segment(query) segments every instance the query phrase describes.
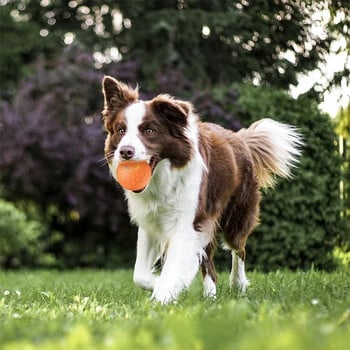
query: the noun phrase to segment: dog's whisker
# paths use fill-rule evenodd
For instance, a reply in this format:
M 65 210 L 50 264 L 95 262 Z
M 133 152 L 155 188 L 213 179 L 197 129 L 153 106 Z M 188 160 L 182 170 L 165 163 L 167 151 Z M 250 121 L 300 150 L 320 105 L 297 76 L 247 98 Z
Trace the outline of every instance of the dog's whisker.
M 106 159 L 104 158 L 103 158 L 99 160 L 98 159 L 97 163 L 100 168 L 104 167 L 104 166 L 108 165 L 108 163 Z
M 107 162 L 106 158 L 101 158 L 101 159 L 96 162 L 98 163 L 107 163 Z

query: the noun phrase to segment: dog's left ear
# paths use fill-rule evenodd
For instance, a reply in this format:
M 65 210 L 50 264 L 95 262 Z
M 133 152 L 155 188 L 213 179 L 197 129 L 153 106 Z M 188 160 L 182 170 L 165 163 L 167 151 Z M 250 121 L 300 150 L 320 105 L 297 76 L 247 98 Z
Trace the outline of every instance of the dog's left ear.
M 187 126 L 187 116 L 191 113 L 192 109 L 192 105 L 190 103 L 183 101 L 174 99 L 168 95 L 160 95 L 156 97 L 151 101 L 152 108 L 155 112 L 162 117 L 166 118 L 169 121 L 183 127 Z
M 105 105 L 105 111 L 112 111 L 117 112 L 126 107 L 130 104 L 134 102 L 138 99 L 138 90 L 131 88 L 125 84 L 109 76 L 105 76 L 102 82 Z

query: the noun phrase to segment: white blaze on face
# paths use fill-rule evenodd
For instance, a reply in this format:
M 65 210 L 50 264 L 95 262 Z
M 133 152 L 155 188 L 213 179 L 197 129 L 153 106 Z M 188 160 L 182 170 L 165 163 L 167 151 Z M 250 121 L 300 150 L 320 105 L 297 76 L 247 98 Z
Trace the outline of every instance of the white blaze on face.
M 117 165 L 121 160 L 120 153 L 120 149 L 124 146 L 132 146 L 135 150 L 135 154 L 131 160 L 149 160 L 150 156 L 147 154 L 146 149 L 142 142 L 140 138 L 139 131 L 139 127 L 142 122 L 144 117 L 146 113 L 146 108 L 144 102 L 137 102 L 132 104 L 125 109 L 126 129 L 126 133 L 122 138 L 115 152 L 112 164 L 112 167 L 115 169 Z

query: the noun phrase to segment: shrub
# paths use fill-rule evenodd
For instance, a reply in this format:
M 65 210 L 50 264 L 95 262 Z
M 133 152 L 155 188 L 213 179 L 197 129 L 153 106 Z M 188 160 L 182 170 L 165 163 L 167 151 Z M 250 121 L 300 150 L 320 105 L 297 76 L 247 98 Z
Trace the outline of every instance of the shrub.
M 18 209 L 11 203 L 0 199 L 0 266 L 10 267 L 29 266 L 47 266 L 55 262 L 50 254 L 44 253 L 45 246 L 44 241 L 45 228 L 43 224 L 38 221 L 29 219 L 24 213 Z

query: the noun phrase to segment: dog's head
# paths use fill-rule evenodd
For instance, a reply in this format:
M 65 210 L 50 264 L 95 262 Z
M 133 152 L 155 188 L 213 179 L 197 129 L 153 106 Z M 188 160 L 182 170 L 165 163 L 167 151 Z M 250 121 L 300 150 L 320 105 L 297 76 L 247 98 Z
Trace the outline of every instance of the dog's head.
M 103 81 L 104 106 L 103 119 L 105 128 L 108 133 L 105 145 L 105 156 L 114 177 L 116 168 L 122 160 L 146 160 L 154 171 L 158 163 L 167 158 L 173 167 L 178 168 L 184 167 L 191 158 L 192 154 L 192 140 L 194 136 L 190 125 L 193 119 L 192 107 L 190 103 L 178 100 L 166 95 L 160 95 L 149 101 L 141 101 L 138 97 L 138 89 L 133 89 L 111 77 L 106 76 Z

